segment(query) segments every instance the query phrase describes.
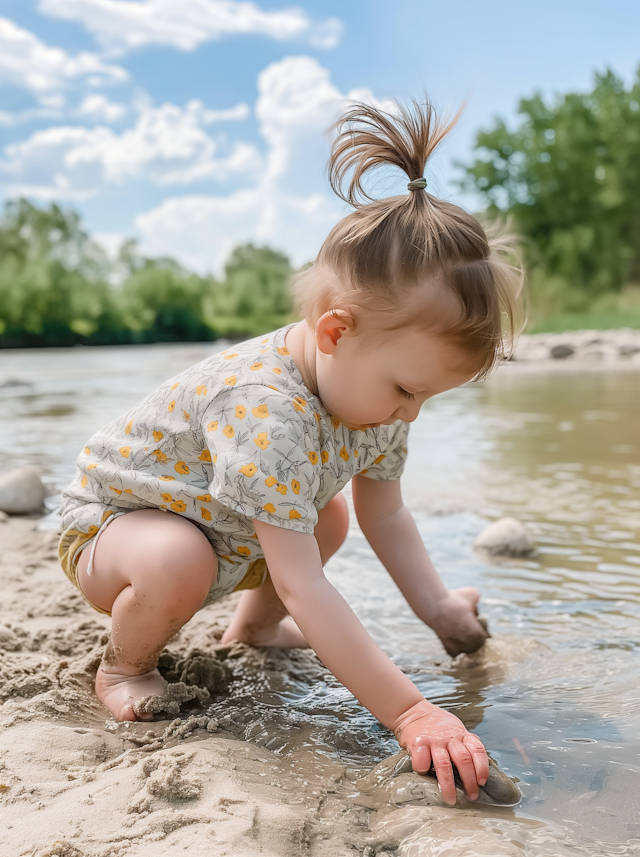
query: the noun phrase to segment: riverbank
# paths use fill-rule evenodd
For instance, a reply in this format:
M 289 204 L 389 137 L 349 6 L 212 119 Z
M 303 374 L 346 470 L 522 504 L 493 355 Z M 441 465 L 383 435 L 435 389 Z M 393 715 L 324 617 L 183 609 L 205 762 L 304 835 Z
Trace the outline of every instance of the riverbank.
M 560 371 L 584 372 L 640 370 L 640 331 L 628 327 L 617 330 L 585 330 L 554 333 L 524 334 L 519 339 L 512 359 L 504 367 L 509 371 L 555 372 Z

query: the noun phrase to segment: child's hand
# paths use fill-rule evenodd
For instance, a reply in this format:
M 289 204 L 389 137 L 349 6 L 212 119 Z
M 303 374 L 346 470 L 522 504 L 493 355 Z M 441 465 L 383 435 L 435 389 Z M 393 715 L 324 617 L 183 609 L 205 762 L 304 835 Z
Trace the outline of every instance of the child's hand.
M 472 653 L 479 649 L 490 635 L 485 626 L 479 621 L 477 605 L 481 595 L 478 590 L 472 587 L 465 587 L 449 591 L 445 597 L 435 604 L 427 620 L 427 624 L 433 629 L 440 639 L 449 655 L 453 657 L 461 653 Z
M 455 764 L 469 799 L 474 800 L 479 796 L 479 786 L 486 783 L 489 773 L 489 765 L 486 752 L 480 739 L 468 732 L 458 717 L 422 699 L 400 716 L 394 725 L 394 732 L 400 745 L 410 753 L 414 771 L 425 774 L 433 763 L 444 801 L 453 806 L 456 802 L 456 789 L 451 763 Z

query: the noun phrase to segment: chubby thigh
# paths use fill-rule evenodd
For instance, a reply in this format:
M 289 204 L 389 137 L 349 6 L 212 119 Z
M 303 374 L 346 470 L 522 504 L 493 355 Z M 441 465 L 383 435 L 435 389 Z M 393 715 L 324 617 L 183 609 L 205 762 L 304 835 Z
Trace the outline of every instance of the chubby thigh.
M 85 597 L 96 607 L 105 612 L 111 612 L 115 600 L 127 587 L 131 587 L 132 593 L 152 606 L 161 614 L 167 610 L 170 614 L 178 604 L 201 606 L 217 578 L 218 560 L 211 544 L 202 531 L 187 519 L 155 509 L 142 509 L 118 516 L 100 535 L 94 551 L 91 573 L 87 573 L 92 549 L 88 545 L 80 554 L 76 567 L 77 584 Z

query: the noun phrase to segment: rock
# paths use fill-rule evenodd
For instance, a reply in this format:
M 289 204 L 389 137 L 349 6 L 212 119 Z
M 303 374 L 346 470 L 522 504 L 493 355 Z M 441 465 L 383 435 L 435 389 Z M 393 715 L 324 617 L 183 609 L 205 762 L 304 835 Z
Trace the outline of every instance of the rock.
M 531 553 L 535 548 L 533 540 L 527 529 L 519 520 L 506 516 L 491 524 L 482 531 L 474 542 L 474 548 L 492 555 L 522 556 Z
M 550 350 L 550 354 L 552 358 L 557 359 L 565 359 L 571 356 L 575 353 L 575 348 L 567 343 L 562 343 L 552 347 Z
M 1 511 L 0 512 L 0 523 L 4 523 L 8 521 L 9 517 L 5 512 Z
M 36 470 L 32 468 L 16 468 L 0 477 L 0 510 L 10 514 L 23 514 L 42 511 L 45 497 L 47 492 Z

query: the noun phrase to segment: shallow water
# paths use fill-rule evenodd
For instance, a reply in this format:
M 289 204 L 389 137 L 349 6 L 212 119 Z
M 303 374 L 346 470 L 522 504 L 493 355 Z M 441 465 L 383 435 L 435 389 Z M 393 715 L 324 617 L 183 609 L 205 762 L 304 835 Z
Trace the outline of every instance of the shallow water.
M 640 373 L 525 375 L 507 367 L 491 382 L 455 390 L 428 403 L 413 427 L 403 491 L 434 561 L 448 586 L 478 585 L 483 594 L 483 608 L 495 637 L 485 657 L 450 662 L 432 633 L 413 616 L 356 528 L 326 571 L 382 647 L 414 679 L 428 698 L 456 712 L 482 739 L 503 768 L 519 779 L 524 798 L 516 816 L 548 822 L 522 832 L 520 854 L 558 854 L 560 840 L 575 848 L 574 853 L 613 855 L 638 853 L 640 846 L 637 800 L 640 753 Z M 90 434 L 169 377 L 213 352 L 211 344 L 3 352 L 0 363 L 0 399 L 5 417 L 0 423 L 0 468 L 33 463 L 58 490 L 70 480 L 75 457 Z M 236 732 L 293 759 L 336 757 L 356 771 L 395 751 L 393 739 L 329 676 L 294 658 L 287 674 L 267 662 L 262 670 L 240 669 L 232 700 L 214 707 L 220 717 L 226 704 Z M 529 559 L 486 562 L 472 552 L 471 543 L 485 523 L 504 514 L 524 519 L 536 537 L 538 552 Z M 430 851 L 416 814 L 404 823 L 402 855 L 442 854 L 432 843 L 442 819 L 431 817 Z

